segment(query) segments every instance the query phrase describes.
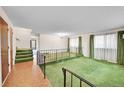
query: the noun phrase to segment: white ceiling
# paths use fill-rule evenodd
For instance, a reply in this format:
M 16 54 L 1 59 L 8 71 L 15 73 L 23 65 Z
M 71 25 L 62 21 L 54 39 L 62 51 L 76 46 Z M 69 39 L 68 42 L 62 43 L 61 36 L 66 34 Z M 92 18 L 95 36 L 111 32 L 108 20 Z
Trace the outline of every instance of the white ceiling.
M 104 31 L 116 28 L 124 27 L 124 7 L 111 6 L 109 7 L 103 6 L 99 6 L 93 7 L 95 6 L 90 7 L 82 6 L 50 6 L 13 6 L 15 7 L 9 6 L 10 7 L 4 6 L 3 8 L 15 26 L 17 26 L 27 28 L 31 28 L 34 32 L 47 33 L 65 32 L 78 33 L 84 33 L 100 31 Z

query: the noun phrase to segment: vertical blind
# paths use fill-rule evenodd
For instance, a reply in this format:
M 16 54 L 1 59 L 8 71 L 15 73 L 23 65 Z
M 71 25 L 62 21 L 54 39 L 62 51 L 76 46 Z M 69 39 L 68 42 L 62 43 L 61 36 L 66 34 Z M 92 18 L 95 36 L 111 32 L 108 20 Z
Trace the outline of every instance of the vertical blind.
M 104 35 L 98 35 L 94 36 L 94 57 L 95 59 L 106 60 L 110 62 L 116 63 L 117 61 L 117 34 L 108 34 Z

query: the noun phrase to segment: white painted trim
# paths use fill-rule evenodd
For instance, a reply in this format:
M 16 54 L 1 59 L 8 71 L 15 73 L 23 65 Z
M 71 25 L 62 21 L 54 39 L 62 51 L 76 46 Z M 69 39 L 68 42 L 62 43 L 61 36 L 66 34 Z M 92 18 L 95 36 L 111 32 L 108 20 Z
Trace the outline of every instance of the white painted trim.
M 0 81 L 0 86 L 2 86 L 2 69 L 1 62 L 1 58 L 0 61 L 0 78 L 1 76 Z M 1 56 L 1 55 L 0 54 L 0 56 Z
M 2 68 L 1 55 L 1 32 L 0 34 L 0 86 L 2 86 Z
M 0 64 L 1 71 L 0 72 L 1 79 L 0 77 L 0 85 L 2 88 L 2 68 Z
M 92 34 L 96 36 L 99 35 L 97 36 L 101 35 L 112 34 L 117 34 L 117 32 L 106 32 L 108 33 L 104 33 Z
M 10 51 L 10 27 L 8 27 L 9 31 L 8 29 L 8 48 L 9 46 L 8 51 L 8 62 L 9 66 L 8 67 L 10 73 L 11 70 L 11 61 L 10 54 L 11 56 Z
M 9 71 L 5 79 L 2 84 L 2 87 L 4 85 L 10 73 Z

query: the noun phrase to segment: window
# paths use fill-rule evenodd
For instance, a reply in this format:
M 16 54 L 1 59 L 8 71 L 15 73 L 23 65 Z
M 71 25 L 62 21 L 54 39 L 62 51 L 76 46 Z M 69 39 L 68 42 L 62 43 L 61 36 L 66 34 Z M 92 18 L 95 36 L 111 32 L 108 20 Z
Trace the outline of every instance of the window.
M 107 34 L 105 35 L 96 35 L 94 38 L 94 57 L 95 59 L 106 60 L 112 62 L 116 62 L 117 56 L 117 35 L 115 34 Z
M 124 40 L 124 33 L 122 37 Z
M 95 42 L 94 43 L 94 47 L 97 48 L 104 48 L 105 44 L 104 46 L 104 36 L 102 35 L 98 36 L 95 36 L 94 40 Z
M 70 48 L 77 48 L 78 46 L 78 42 L 79 44 L 78 39 L 79 38 L 71 38 L 70 41 Z

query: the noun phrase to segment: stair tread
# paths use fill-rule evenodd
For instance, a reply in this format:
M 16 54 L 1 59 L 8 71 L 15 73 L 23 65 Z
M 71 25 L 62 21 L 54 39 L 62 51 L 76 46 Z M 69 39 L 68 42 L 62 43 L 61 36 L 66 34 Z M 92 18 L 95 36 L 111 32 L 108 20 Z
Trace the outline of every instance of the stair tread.
M 32 52 L 32 49 L 22 49 L 24 50 L 20 49 L 17 49 L 16 52 Z
M 33 50 L 31 49 L 21 48 L 19 48 L 17 49 L 15 50 Z
M 16 50 L 16 52 L 29 52 L 33 50 L 31 50 Z
M 18 63 L 28 61 L 32 61 L 33 59 L 33 54 L 32 49 L 16 49 L 16 57 L 15 62 Z
M 20 51 L 18 52 L 16 53 L 24 53 L 33 52 L 31 51 Z
M 19 58 L 14 60 L 20 60 L 29 59 L 33 59 L 33 57 L 28 57 L 24 58 Z
M 30 54 L 34 54 L 31 52 L 16 52 L 16 55 L 24 55 L 27 54 L 25 55 Z
M 16 55 L 16 57 L 19 57 L 22 56 L 20 57 L 25 56 L 33 56 L 33 54 L 28 54 L 26 55 Z
M 18 56 L 20 57 L 16 57 L 16 59 L 22 58 L 33 57 L 31 56 Z

